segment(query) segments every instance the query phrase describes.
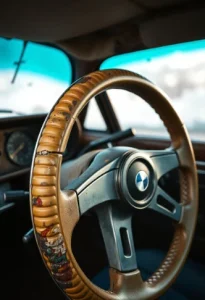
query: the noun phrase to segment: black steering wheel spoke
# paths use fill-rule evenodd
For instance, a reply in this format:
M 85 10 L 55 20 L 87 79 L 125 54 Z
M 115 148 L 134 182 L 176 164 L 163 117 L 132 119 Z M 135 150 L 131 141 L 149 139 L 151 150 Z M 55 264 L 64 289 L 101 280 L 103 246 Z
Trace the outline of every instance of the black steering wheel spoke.
M 164 175 L 176 168 L 180 167 L 180 166 L 177 154 L 175 150 L 173 149 L 165 149 L 167 150 L 151 151 L 147 151 L 146 153 L 148 154 L 152 161 L 154 165 L 155 173 L 156 171 L 157 180 L 158 180 Z
M 114 187 L 115 174 L 115 170 L 111 170 L 113 171 L 106 172 L 104 173 L 85 188 L 82 192 L 78 194 L 78 198 L 80 213 L 81 215 L 85 213 L 89 210 L 95 207 L 104 202 L 107 202 L 113 200 L 119 200 L 119 198 L 115 188 Z
M 158 183 L 159 179 L 171 171 L 180 167 L 180 164 L 177 153 L 174 149 L 170 148 L 169 149 L 154 151 L 146 151 L 146 155 L 148 155 L 154 171 L 155 175 L 155 182 L 156 186 L 150 202 L 148 208 L 153 210 L 170 218 L 175 221 L 180 222 L 182 214 L 182 205 L 179 203 L 160 187 Z
M 116 203 L 111 203 L 111 202 L 102 205 L 96 208 L 96 212 L 98 217 L 104 241 L 109 263 L 110 267 L 119 271 L 124 272 L 129 272 L 137 269 L 137 264 L 134 244 L 132 230 L 132 214 L 129 210 L 123 209 Z
M 148 208 L 158 212 L 159 213 L 164 215 L 178 222 L 180 222 L 182 215 L 182 205 L 179 203 L 174 199 L 159 186 L 157 186 L 155 194 Z
M 70 190 L 74 190 L 77 195 L 80 213 L 81 215 L 85 213 L 89 210 L 102 203 L 112 200 L 119 200 L 119 198 L 116 187 L 115 183 L 116 177 L 116 173 L 119 167 L 119 158 L 130 149 L 123 147 L 119 147 L 117 148 L 110 148 L 97 153 L 90 165 L 81 175 L 70 182 L 64 189 L 66 191 Z

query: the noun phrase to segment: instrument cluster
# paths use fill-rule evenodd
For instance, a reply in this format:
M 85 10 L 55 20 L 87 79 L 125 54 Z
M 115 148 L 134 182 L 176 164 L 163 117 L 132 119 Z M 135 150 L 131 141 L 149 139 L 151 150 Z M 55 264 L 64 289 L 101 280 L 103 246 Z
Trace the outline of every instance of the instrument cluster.
M 38 136 L 44 120 L 45 116 L 43 117 L 29 118 L 23 117 L 23 120 L 18 119 L 11 123 L 3 124 L 4 128 L 0 129 L 0 166 L 1 164 L 0 173 L 0 181 L 6 177 L 13 176 L 17 176 L 21 172 L 28 172 L 31 166 L 33 155 L 34 150 Z M 63 155 L 64 156 L 64 160 L 68 160 L 74 157 L 79 150 L 80 139 L 82 134 L 82 129 L 81 124 L 79 120 L 77 120 L 74 125 L 71 134 L 67 147 Z

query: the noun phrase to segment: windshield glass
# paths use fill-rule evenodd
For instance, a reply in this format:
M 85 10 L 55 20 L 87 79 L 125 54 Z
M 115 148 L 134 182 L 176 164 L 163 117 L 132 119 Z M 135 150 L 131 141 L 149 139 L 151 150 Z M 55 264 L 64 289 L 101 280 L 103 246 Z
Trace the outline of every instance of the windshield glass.
M 205 40 L 197 41 L 150 49 L 135 52 L 112 57 L 104 61 L 100 68 L 105 69 L 115 68 L 126 69 L 141 74 L 153 82 L 168 94 L 174 107 L 186 125 L 191 135 L 192 139 L 205 141 Z M 164 129 L 160 118 L 154 115 L 153 110 L 144 102 L 138 97 L 125 91 L 117 90 L 110 90 L 108 93 L 122 127 L 124 129 L 132 126 L 137 128 L 139 133 L 144 135 L 169 136 Z
M 0 38 L 0 117 L 5 117 L 23 114 L 32 114 L 47 113 L 59 97 L 70 84 L 71 84 L 72 72 L 71 64 L 66 54 L 61 50 L 51 47 L 31 42 L 25 42 L 21 40 Z

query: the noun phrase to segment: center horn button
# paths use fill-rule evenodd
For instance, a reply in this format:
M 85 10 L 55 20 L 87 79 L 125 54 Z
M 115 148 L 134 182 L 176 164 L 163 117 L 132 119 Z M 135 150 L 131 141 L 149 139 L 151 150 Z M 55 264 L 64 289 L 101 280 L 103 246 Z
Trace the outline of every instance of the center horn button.
M 120 190 L 120 192 L 125 200 L 129 202 L 133 206 L 137 208 L 141 208 L 146 207 L 150 200 L 154 192 L 155 186 L 155 176 L 153 168 L 151 163 L 148 158 L 144 157 L 137 153 L 134 153 L 124 159 L 121 165 L 119 172 L 118 182 Z

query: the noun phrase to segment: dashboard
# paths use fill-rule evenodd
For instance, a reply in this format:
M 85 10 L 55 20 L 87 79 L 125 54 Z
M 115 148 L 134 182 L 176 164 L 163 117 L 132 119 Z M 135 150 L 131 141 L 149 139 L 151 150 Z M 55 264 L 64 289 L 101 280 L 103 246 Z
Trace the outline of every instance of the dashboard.
M 0 119 L 0 193 L 3 195 L 5 191 L 15 192 L 28 191 L 29 187 L 29 177 L 34 148 L 40 131 L 46 116 L 44 113 L 43 115 L 21 116 L 3 119 Z M 204 156 L 204 151 L 197 151 L 197 158 L 201 160 L 197 162 L 199 181 L 200 196 L 199 207 L 199 214 L 195 239 L 195 255 L 201 256 L 205 249 L 205 204 L 204 200 L 205 196 L 205 161 L 200 158 L 201 152 Z M 19 231 L 18 236 L 22 237 L 31 227 L 30 221 L 28 196 L 12 208 L 5 205 L 0 206 L 1 224 L 10 224 L 10 232 L 8 236 L 12 234 L 16 219 L 15 215 L 18 211 L 18 218 L 22 217 L 24 221 L 18 223 Z M 93 141 L 103 137 L 94 132 L 82 131 L 81 123 L 77 121 L 74 126 L 66 149 L 64 153 L 64 161 L 74 158 L 76 154 L 80 152 L 82 147 L 89 144 Z M 166 141 L 153 139 L 149 140 L 136 136 L 123 140 L 117 145 L 135 147 L 141 149 L 163 149 L 169 146 Z M 175 198 L 178 199 L 179 189 L 178 178 L 178 174 L 174 171 L 161 180 L 161 184 L 166 191 Z M 157 219 L 157 230 L 161 231 L 161 219 Z M 7 204 L 12 206 L 12 203 Z
M 46 115 L 42 115 L 24 116 L 19 117 L 15 117 L 4 119 L 0 119 L 0 181 L 2 181 L 25 173 L 29 171 L 31 165 L 33 154 L 34 149 L 40 130 L 45 119 Z M 78 120 L 74 125 L 69 142 L 66 149 L 64 153 L 64 161 L 72 158 L 78 150 L 80 137 L 82 133 L 80 122 Z

